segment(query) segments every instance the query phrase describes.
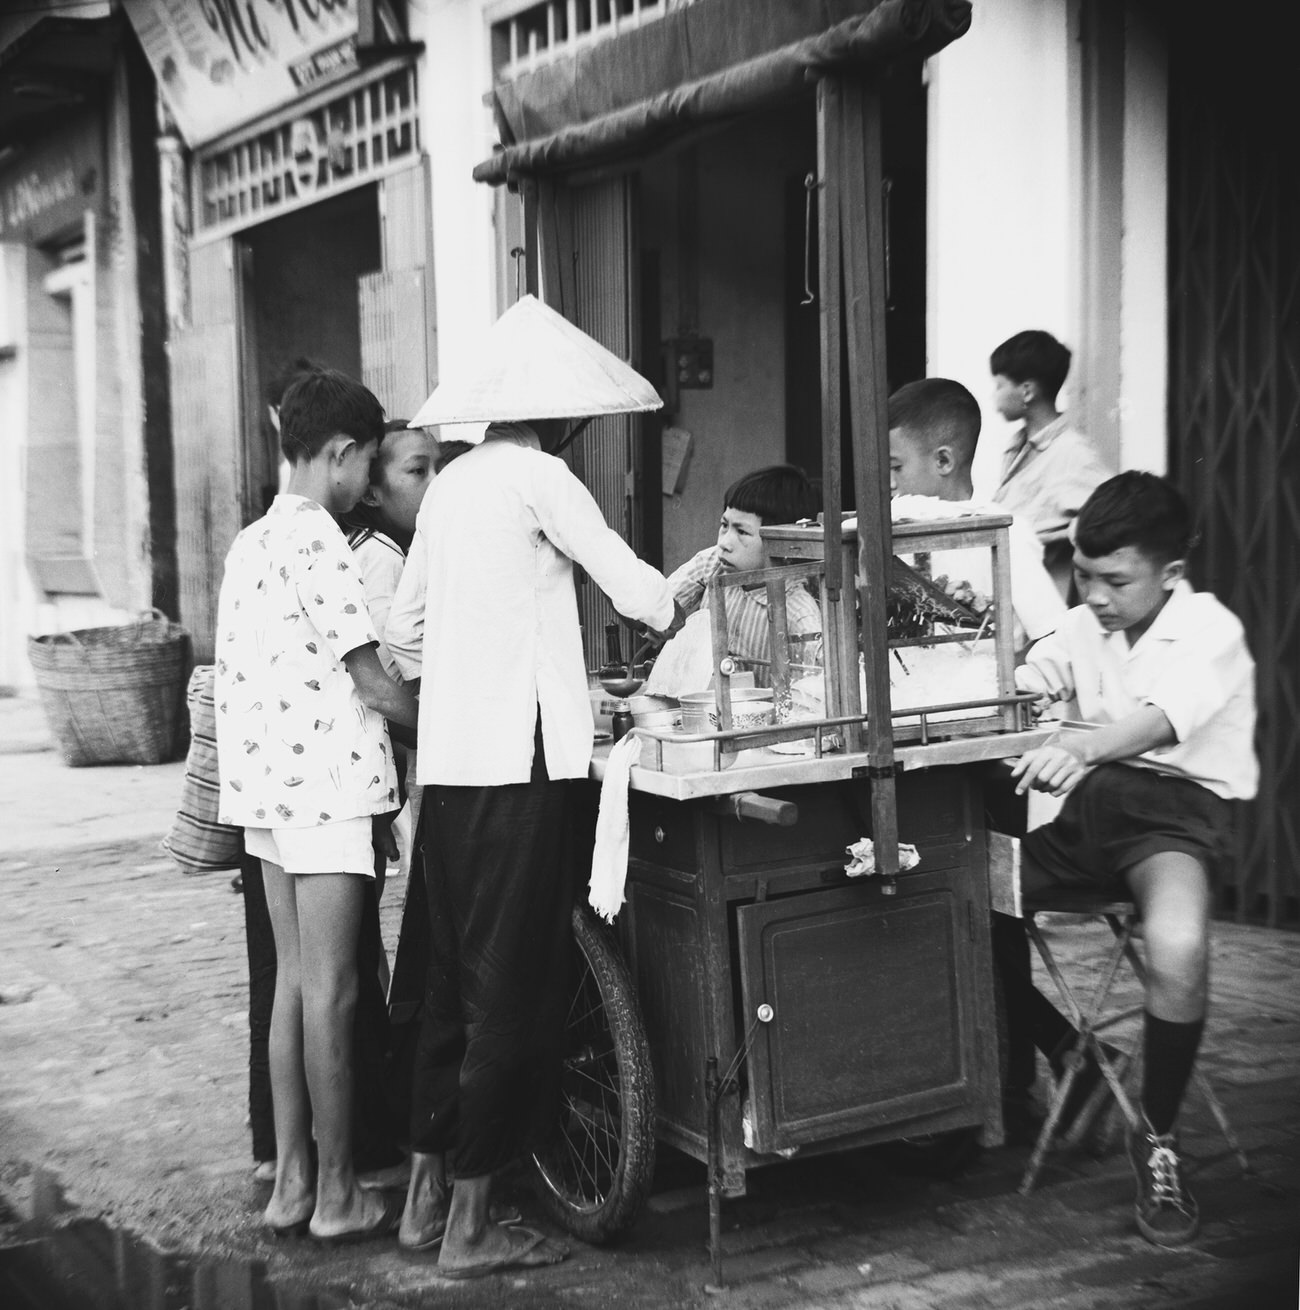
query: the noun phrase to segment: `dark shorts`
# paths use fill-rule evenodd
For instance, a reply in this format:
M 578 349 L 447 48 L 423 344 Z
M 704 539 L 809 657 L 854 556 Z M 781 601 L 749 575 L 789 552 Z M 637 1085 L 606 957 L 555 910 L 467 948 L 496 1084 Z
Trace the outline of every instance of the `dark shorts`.
M 1058 818 L 1028 833 L 1022 840 L 1021 886 L 1024 897 L 1055 888 L 1086 888 L 1127 895 L 1126 872 L 1149 856 L 1178 851 L 1197 859 L 1211 875 L 1227 854 L 1232 818 L 1231 804 L 1192 781 L 1122 764 L 1105 764 L 1093 770 L 1068 794 Z

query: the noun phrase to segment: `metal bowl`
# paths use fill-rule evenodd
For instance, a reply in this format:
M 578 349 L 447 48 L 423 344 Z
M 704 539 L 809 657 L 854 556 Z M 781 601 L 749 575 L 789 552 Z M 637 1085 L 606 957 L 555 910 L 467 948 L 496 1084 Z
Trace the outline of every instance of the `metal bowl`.
M 740 688 L 731 691 L 732 728 L 737 729 L 757 728 L 772 722 L 774 717 L 773 691 L 766 688 Z M 688 733 L 716 732 L 720 727 L 720 717 L 714 692 L 710 691 L 684 694 L 681 698 L 683 730 Z

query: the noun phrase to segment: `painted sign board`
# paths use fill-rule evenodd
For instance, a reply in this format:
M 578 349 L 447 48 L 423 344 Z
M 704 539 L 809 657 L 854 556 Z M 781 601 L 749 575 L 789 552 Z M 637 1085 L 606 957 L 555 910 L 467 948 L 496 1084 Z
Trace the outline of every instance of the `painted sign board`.
M 28 149 L 18 153 L 11 164 L 0 171 L 0 241 L 30 244 L 52 240 L 80 226 L 86 210 L 100 208 L 104 185 L 104 147 L 101 123 L 94 117 L 84 117 L 51 132 Z
M 125 0 L 125 7 L 151 65 L 168 108 L 190 148 L 201 145 L 356 70 L 357 0 Z

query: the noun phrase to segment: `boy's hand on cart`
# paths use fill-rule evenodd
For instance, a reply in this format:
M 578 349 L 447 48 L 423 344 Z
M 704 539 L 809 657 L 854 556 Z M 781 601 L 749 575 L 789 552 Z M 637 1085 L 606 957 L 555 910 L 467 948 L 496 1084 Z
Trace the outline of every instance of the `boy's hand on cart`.
M 1037 698 L 1032 704 L 1032 713 L 1036 719 L 1048 714 L 1057 705 L 1068 701 L 1071 697 L 1070 693 L 1065 687 L 1052 687 L 1039 670 L 1029 665 L 1019 665 L 1015 671 L 1016 690 L 1034 694 Z
M 1012 777 L 1017 780 L 1016 794 L 1023 794 L 1030 789 L 1043 791 L 1055 796 L 1065 796 L 1090 769 L 1081 755 L 1067 745 L 1056 743 L 1050 743 L 1024 753 L 1011 769 Z

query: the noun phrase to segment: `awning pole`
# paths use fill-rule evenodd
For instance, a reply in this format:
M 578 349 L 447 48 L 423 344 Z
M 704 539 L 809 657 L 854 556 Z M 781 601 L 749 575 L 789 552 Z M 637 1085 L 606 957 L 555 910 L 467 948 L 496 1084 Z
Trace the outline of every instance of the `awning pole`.
M 887 591 L 892 553 L 888 446 L 882 162 L 879 91 L 874 77 L 839 78 L 842 136 L 840 209 L 854 470 L 859 547 L 859 614 L 867 696 L 866 749 L 871 786 L 873 837 L 879 874 L 888 881 L 897 874 L 898 840 L 888 660 Z

